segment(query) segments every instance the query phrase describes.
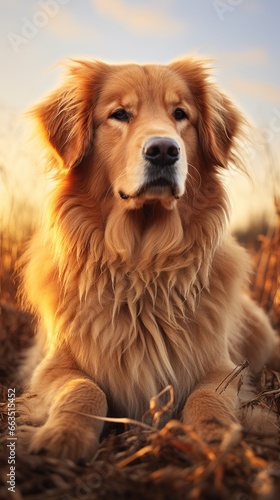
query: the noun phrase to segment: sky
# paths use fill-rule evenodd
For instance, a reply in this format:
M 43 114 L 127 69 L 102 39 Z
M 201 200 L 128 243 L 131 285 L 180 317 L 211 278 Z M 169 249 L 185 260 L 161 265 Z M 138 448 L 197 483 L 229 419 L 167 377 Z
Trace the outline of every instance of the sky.
M 190 53 L 211 58 L 215 69 L 215 77 L 220 85 L 234 100 L 261 132 L 262 139 L 256 147 L 252 156 L 253 170 L 255 163 L 256 185 L 255 191 L 236 180 L 234 209 L 237 217 L 242 218 L 247 195 L 258 207 L 263 183 L 267 182 L 267 167 L 262 166 L 265 150 L 272 147 L 278 156 L 280 132 L 280 0 L 70 0 L 0 0 L 0 58 L 1 62 L 0 95 L 0 162 L 10 185 L 9 189 L 17 191 L 19 185 L 26 196 L 41 199 L 42 182 L 33 152 L 25 145 L 22 130 L 22 113 L 39 100 L 58 83 L 61 72 L 60 62 L 68 58 L 92 58 L 114 63 L 119 62 L 150 62 L 165 63 Z

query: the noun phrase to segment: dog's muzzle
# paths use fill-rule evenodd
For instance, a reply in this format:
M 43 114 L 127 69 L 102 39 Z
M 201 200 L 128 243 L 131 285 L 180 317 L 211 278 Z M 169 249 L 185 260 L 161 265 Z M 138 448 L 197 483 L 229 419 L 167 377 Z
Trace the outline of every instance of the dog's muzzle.
M 122 199 L 126 200 L 130 198 L 135 199 L 144 196 L 148 199 L 161 199 L 165 197 L 176 199 L 180 199 L 180 190 L 178 182 L 178 173 L 176 163 L 180 158 L 180 148 L 178 144 L 174 139 L 167 137 L 152 137 L 145 142 L 142 150 L 142 154 L 145 164 L 144 171 L 143 182 L 137 191 L 130 195 L 120 190 L 119 195 Z
M 163 192 L 169 193 L 176 198 L 178 189 L 177 182 L 176 162 L 180 159 L 180 148 L 175 140 L 167 137 L 154 137 L 147 140 L 143 148 L 142 153 L 145 163 L 145 180 L 143 185 L 139 191 L 139 194 L 143 194 L 145 191 L 155 195 L 165 193 Z

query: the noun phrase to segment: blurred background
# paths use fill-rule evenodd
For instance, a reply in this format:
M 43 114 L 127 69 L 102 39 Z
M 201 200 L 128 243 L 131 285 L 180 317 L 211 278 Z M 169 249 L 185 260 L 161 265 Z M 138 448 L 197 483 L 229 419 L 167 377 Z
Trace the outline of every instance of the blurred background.
M 32 231 L 49 188 L 49 183 L 44 175 L 39 156 L 32 144 L 26 140 L 28 128 L 24 112 L 41 98 L 57 84 L 62 71 L 59 62 L 69 58 L 85 57 L 104 60 L 108 62 L 152 62 L 165 63 L 190 53 L 208 57 L 213 60 L 214 74 L 221 87 L 227 92 L 256 127 L 253 145 L 244 147 L 251 180 L 233 171 L 225 180 L 232 198 L 232 222 L 234 230 L 245 231 L 275 217 L 274 197 L 279 185 L 280 145 L 280 38 L 279 33 L 280 3 L 276 0 L 136 0 L 0 0 L 1 56 L 0 133 L 0 197 L 2 265 L 10 266 L 19 252 L 20 245 Z

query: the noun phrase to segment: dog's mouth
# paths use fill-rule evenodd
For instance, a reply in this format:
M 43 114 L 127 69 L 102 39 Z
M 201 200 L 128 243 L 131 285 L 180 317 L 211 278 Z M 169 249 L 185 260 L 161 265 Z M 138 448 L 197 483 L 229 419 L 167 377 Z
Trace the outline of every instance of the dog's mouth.
M 135 193 L 129 194 L 121 190 L 119 191 L 119 195 L 123 200 L 127 200 L 131 199 L 136 200 L 141 198 L 149 200 L 153 199 L 160 200 L 164 197 L 170 198 L 171 197 L 177 201 L 180 197 L 180 192 L 177 183 L 172 180 L 165 177 L 161 177 L 150 181 L 146 181 Z
M 179 189 L 176 184 L 170 182 L 163 178 L 162 180 L 147 182 L 140 187 L 134 194 L 130 195 L 122 191 L 119 191 L 119 196 L 124 200 L 126 200 L 126 205 L 127 209 L 141 209 L 143 206 L 148 205 L 160 203 L 164 208 L 168 210 L 172 210 L 175 206 L 177 201 L 180 197 Z
M 158 179 L 146 182 L 136 193 L 133 197 L 138 197 L 144 194 L 148 196 L 153 195 L 163 196 L 164 194 L 169 195 L 171 194 L 174 198 L 179 199 L 178 192 L 178 188 L 175 182 L 163 177 Z

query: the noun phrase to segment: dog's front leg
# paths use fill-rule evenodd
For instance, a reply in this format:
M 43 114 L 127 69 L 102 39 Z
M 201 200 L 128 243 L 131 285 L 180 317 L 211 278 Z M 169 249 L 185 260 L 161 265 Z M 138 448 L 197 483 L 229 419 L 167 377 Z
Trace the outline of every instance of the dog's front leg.
M 201 437 L 208 442 L 216 442 L 222 439 L 225 428 L 228 428 L 232 423 L 237 421 L 236 415 L 238 407 L 238 400 L 237 387 L 239 376 L 235 377 L 231 383 L 225 388 L 224 380 L 227 379 L 232 370 L 232 365 L 227 368 L 218 369 L 208 374 L 202 383 L 198 385 L 189 397 L 184 408 L 183 415 L 183 419 L 184 423 L 191 424 Z
M 43 426 L 30 428 L 30 434 L 27 427 L 23 428 L 22 438 L 24 439 L 24 431 L 25 429 L 29 450 L 34 453 L 45 452 L 53 456 L 69 458 L 75 461 L 82 459 L 86 460 L 92 458 L 98 446 L 99 437 L 103 426 L 103 422 L 90 418 L 91 415 L 106 416 L 107 412 L 107 404 L 105 394 L 94 382 L 77 369 L 71 369 L 65 362 L 55 358 L 46 359 L 39 365 L 32 378 L 30 392 L 37 395 L 27 400 L 27 406 L 31 407 L 31 412 L 40 416 L 43 421 Z M 89 415 L 84 417 L 81 413 Z

